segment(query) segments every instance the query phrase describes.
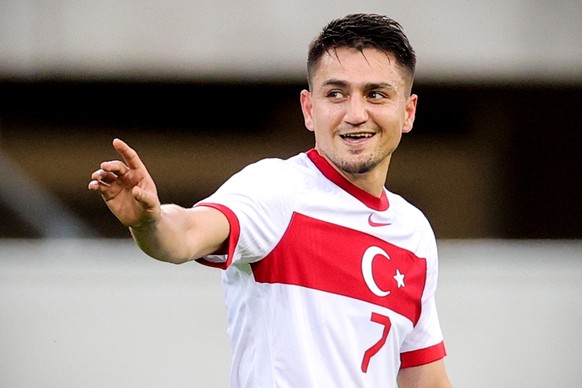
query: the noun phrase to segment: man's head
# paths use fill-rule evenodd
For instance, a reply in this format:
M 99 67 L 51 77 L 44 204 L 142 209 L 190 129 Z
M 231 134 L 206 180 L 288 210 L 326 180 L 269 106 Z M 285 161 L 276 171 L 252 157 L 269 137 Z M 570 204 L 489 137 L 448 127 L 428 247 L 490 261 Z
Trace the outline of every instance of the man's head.
M 311 42 L 308 52 L 307 67 L 307 79 L 311 89 L 313 75 L 324 54 L 333 55 L 338 48 L 351 48 L 362 52 L 366 48 L 374 48 L 394 56 L 400 67 L 404 70 L 408 83 L 411 89 L 415 71 L 416 61 L 415 53 L 402 29 L 399 23 L 386 16 L 374 14 L 352 14 L 332 21 L 324 27 L 320 34 Z
M 398 23 L 387 17 L 373 14 L 356 14 L 332 21 L 310 45 L 308 60 L 308 74 L 309 90 L 302 90 L 300 100 L 306 128 L 315 134 L 315 149 L 350 180 L 359 184 L 361 188 L 377 195 L 381 192 L 392 155 L 398 146 L 402 135 L 412 129 L 416 110 L 417 96 L 411 93 L 415 64 L 415 54 Z

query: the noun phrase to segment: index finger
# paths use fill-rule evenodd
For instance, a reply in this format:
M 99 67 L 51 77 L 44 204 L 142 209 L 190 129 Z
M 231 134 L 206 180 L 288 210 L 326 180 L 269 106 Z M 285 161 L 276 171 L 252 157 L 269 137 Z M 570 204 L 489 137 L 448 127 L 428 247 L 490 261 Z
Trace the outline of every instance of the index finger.
M 134 169 L 145 168 L 145 166 L 139 157 L 136 151 L 129 146 L 129 145 L 119 138 L 115 138 L 112 143 L 117 152 L 122 156 L 125 162 L 130 169 Z

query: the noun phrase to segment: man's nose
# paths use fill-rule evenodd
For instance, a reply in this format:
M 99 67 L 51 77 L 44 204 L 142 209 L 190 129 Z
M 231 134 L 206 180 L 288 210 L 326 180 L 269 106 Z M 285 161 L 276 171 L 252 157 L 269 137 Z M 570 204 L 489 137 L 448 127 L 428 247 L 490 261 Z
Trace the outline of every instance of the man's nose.
M 359 125 L 367 121 L 369 118 L 366 101 L 364 97 L 358 96 L 350 96 L 347 105 L 345 116 L 345 121 L 353 125 Z

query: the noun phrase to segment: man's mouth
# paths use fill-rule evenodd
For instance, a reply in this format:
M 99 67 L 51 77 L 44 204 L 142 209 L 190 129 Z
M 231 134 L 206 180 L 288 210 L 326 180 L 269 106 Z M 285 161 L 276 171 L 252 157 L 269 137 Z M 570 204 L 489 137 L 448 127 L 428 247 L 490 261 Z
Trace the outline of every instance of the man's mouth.
M 344 134 L 340 135 L 341 138 L 347 140 L 357 140 L 369 138 L 373 137 L 376 134 L 372 133 L 352 133 L 348 134 Z

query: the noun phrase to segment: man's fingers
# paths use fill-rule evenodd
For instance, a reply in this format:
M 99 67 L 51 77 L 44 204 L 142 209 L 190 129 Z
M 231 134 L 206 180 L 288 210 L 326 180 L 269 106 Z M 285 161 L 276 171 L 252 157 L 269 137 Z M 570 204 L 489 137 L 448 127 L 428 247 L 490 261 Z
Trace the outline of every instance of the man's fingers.
M 88 187 L 89 190 L 96 191 L 100 193 L 105 201 L 109 200 L 109 199 L 115 195 L 116 195 L 116 191 L 112 191 L 111 187 L 109 184 L 102 181 L 93 179 L 89 182 Z
M 123 158 L 130 169 L 134 169 L 145 168 L 145 166 L 139 157 L 136 151 L 129 146 L 129 145 L 119 138 L 115 138 L 113 141 L 113 146 L 116 150 Z
M 88 185 L 88 189 L 90 190 L 97 191 L 99 188 L 99 181 L 95 180 L 91 180 Z
M 118 160 L 115 160 L 111 161 L 106 161 L 101 163 L 100 166 L 101 171 L 103 171 L 107 173 L 112 173 L 118 176 L 120 176 L 125 174 L 131 169 L 123 162 Z
M 91 178 L 93 180 L 100 181 L 108 184 L 114 181 L 118 176 L 118 175 L 113 172 L 109 171 L 106 171 L 102 169 L 100 169 L 92 173 Z

